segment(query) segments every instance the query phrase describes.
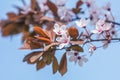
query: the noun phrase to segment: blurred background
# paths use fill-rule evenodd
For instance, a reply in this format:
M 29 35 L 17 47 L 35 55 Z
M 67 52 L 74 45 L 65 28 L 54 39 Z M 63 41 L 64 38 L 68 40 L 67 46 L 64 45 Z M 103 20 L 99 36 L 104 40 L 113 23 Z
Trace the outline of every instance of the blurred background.
M 2 37 L 0 32 L 0 80 L 120 80 L 120 43 L 113 43 L 106 49 L 105 50 L 101 48 L 96 50 L 93 55 L 92 57 L 89 57 L 89 61 L 82 67 L 78 67 L 80 66 L 73 64 L 75 63 L 70 63 L 68 60 L 68 72 L 63 76 L 62 76 L 58 73 L 57 73 L 53 75 L 51 65 L 50 66 L 46 66 L 44 69 L 37 71 L 36 70 L 35 65 L 28 65 L 27 63 L 23 63 L 22 60 L 24 56 L 30 52 L 29 50 L 20 50 L 18 49 L 22 46 L 21 39 L 21 34 L 16 35 L 11 37 Z M 20 0 L 3 0 L 1 1 L 0 2 L 0 21 L 1 19 L 5 19 L 7 18 L 6 13 L 12 11 L 17 12 L 15 8 L 12 7 L 13 4 L 22 6 L 22 4 Z M 107 2 L 111 2 L 111 5 L 112 11 L 116 21 L 120 23 L 120 7 L 119 9 L 120 3 L 119 5 L 120 1 L 118 0 L 107 0 L 103 1 L 99 0 L 96 0 L 98 5 L 106 4 Z M 71 1 L 71 4 L 68 6 L 72 5 L 72 4 L 74 0 L 69 0 L 67 1 Z M 61 52 L 62 51 L 59 51 L 57 56 L 59 56 Z M 85 53 L 89 54 L 88 51 L 85 51 Z M 30 3 L 28 2 L 30 1 L 26 0 L 28 4 Z

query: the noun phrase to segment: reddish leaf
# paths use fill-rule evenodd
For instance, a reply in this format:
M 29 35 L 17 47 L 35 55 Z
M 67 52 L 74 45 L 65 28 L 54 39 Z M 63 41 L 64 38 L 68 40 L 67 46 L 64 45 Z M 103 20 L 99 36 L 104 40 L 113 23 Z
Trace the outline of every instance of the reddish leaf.
M 11 12 L 7 13 L 7 14 L 10 21 L 16 21 L 14 22 L 19 21 L 21 21 L 19 20 L 25 18 L 25 15 L 18 15 L 12 12 Z
M 82 0 L 79 0 L 76 5 L 76 8 L 78 8 L 83 4 Z
M 25 42 L 23 46 L 24 47 L 19 48 L 22 49 L 36 49 L 43 48 L 43 43 L 39 42 L 37 39 L 29 37 Z
M 34 31 L 40 35 L 42 37 L 48 38 L 49 40 L 49 36 L 41 27 L 35 26 L 34 29 Z
M 42 37 L 36 36 L 34 36 L 42 42 L 46 44 L 48 44 L 52 43 L 50 39 Z
M 17 16 L 14 12 L 11 12 L 7 13 L 9 19 L 10 19 Z
M 63 75 L 67 72 L 67 64 L 66 53 L 64 53 L 60 62 L 59 69 L 60 74 Z
M 37 52 L 33 52 L 29 54 L 24 57 L 23 62 L 25 62 L 25 61 L 29 64 L 33 64 L 37 62 L 42 55 L 44 53 L 40 51 L 35 51 Z
M 7 23 L 3 25 L 1 30 L 2 32 L 2 36 L 7 36 L 17 34 L 23 31 L 25 29 L 23 28 L 27 26 L 22 23 L 23 22 L 15 23 L 10 22 L 8 23 Z
M 35 10 L 36 6 L 36 0 L 31 0 L 31 6 L 32 10 Z
M 46 3 L 51 11 L 52 11 L 54 16 L 57 17 L 58 17 L 57 10 L 58 10 L 56 5 L 52 2 L 49 0 L 47 0 L 47 3 Z
M 58 62 L 55 56 L 54 57 L 52 66 L 53 70 L 53 74 L 55 74 L 57 71 L 59 67 Z
M 52 56 L 49 54 L 47 57 L 47 59 L 46 64 L 49 65 L 52 63 Z
M 46 25 L 46 30 L 49 31 L 53 31 L 54 27 L 54 23 L 52 22 L 47 22 Z
M 40 11 L 40 9 L 38 3 L 37 4 L 36 0 L 31 0 L 31 7 L 33 11 Z
M 44 16 L 39 19 L 42 21 L 48 21 L 53 22 L 54 20 L 55 19 L 48 17 Z
M 43 60 L 47 65 L 51 64 L 52 61 L 55 53 L 55 50 L 50 49 L 46 51 L 44 51 L 44 54 L 42 56 Z
M 30 32 L 23 32 L 22 40 L 23 42 L 30 36 Z
M 47 26 L 46 29 L 47 30 L 50 37 L 50 40 L 53 41 L 55 40 L 56 35 L 54 31 L 53 32 L 54 27 L 54 23 L 50 22 L 49 22 L 45 25 Z
M 41 61 L 38 61 L 36 65 L 36 69 L 39 70 L 45 67 L 46 65 L 46 64 L 43 60 L 39 60 Z
M 81 8 L 73 8 L 72 11 L 76 14 L 80 13 Z

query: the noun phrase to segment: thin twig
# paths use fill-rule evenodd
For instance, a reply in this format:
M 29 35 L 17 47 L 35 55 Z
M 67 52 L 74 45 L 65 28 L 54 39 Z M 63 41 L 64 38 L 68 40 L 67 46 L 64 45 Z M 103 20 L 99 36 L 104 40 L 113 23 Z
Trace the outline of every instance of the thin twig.
M 91 39 L 90 41 L 86 41 L 85 43 L 93 42 L 104 41 L 108 41 L 108 39 L 94 39 L 96 40 Z M 113 38 L 109 40 L 112 41 L 117 41 L 115 40 L 120 41 L 120 38 Z

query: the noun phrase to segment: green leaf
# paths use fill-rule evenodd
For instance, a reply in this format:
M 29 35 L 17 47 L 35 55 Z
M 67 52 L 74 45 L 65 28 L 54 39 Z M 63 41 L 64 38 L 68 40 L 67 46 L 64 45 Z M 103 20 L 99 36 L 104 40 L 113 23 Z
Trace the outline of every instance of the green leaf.
M 37 62 L 36 69 L 39 70 L 45 67 L 46 65 L 46 63 L 42 60 L 41 60 Z
M 74 50 L 74 51 L 83 52 L 84 51 L 82 47 L 78 45 L 73 45 L 69 47 L 65 50 L 69 51 Z
M 59 67 L 58 62 L 55 56 L 54 57 L 52 66 L 53 70 L 53 74 L 55 74 L 57 71 Z
M 63 76 L 67 71 L 67 64 L 66 53 L 64 53 L 60 62 L 59 69 L 60 74 Z

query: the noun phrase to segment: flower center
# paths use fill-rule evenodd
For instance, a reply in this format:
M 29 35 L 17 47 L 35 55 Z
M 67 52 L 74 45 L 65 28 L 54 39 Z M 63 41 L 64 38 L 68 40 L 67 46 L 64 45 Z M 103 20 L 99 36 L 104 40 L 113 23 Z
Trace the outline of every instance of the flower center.
M 93 50 L 96 50 L 96 46 L 93 46 Z
M 74 55 L 77 56 L 78 54 L 79 53 L 75 52 Z
M 81 58 L 80 56 L 77 57 L 79 61 Z
M 64 43 L 67 43 L 68 42 L 67 38 L 65 41 L 64 39 Z
M 61 34 L 61 31 L 59 29 L 58 34 Z

